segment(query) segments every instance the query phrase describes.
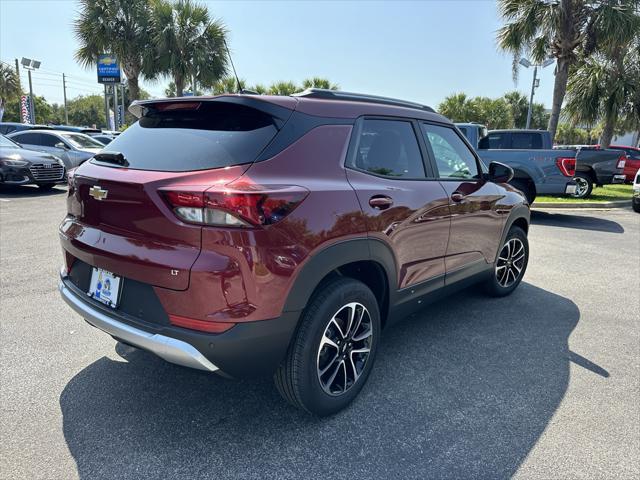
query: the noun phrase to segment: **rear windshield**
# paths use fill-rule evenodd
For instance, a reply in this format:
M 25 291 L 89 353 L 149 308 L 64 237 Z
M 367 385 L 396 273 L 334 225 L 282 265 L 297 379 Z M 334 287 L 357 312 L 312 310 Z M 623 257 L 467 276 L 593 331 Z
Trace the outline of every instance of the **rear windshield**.
M 179 172 L 218 168 L 252 162 L 278 132 L 272 117 L 261 111 L 241 105 L 219 102 L 196 102 L 184 105 L 189 109 L 169 109 L 161 111 L 149 111 L 136 123 L 110 142 L 106 150 L 122 153 L 129 164 L 129 168 L 143 170 L 174 171 Z

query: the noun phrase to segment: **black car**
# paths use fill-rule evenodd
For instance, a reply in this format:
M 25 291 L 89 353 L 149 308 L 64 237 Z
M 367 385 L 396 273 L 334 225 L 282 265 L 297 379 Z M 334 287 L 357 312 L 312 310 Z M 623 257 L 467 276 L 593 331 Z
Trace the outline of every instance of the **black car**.
M 20 131 L 38 129 L 38 130 L 45 129 L 51 129 L 51 127 L 46 125 L 32 124 L 13 122 L 0 122 L 0 134 L 7 135 L 7 134 Z
M 65 168 L 63 162 L 53 155 L 26 149 L 17 144 L 3 135 L 0 135 L 0 185 L 18 185 L 35 184 L 45 190 L 51 189 L 55 184 L 63 182 L 65 177 Z

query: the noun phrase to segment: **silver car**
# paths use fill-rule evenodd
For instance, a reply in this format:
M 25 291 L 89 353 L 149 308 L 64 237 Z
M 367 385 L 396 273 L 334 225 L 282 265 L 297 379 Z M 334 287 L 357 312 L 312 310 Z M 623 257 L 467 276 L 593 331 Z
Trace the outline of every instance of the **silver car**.
M 50 153 L 61 159 L 64 163 L 67 170 L 78 166 L 85 161 L 92 157 L 104 147 L 100 142 L 85 134 L 73 132 L 52 130 L 29 130 L 12 133 L 6 136 L 28 149 Z

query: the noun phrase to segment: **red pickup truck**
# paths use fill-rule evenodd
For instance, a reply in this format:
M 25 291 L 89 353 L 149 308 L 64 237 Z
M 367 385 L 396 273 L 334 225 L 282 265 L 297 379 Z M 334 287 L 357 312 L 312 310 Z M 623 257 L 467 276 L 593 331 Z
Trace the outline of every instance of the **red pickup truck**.
M 640 169 L 640 148 L 618 145 L 610 145 L 609 149 L 619 150 L 623 150 L 626 154 L 626 160 L 624 169 L 623 173 L 625 176 L 625 181 L 629 183 L 633 183 L 636 172 Z

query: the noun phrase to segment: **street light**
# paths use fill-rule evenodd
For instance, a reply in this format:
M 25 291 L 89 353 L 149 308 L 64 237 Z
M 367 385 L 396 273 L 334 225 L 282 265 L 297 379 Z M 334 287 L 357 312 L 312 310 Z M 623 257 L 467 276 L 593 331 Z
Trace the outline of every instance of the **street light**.
M 519 64 L 527 68 L 533 66 L 534 68 L 532 84 L 529 104 L 526 125 L 526 129 L 530 128 L 533 104 L 533 100 L 535 89 L 539 87 L 539 80 L 537 77 L 537 71 L 538 67 L 544 68 L 554 63 L 555 60 L 553 58 L 549 58 L 545 60 L 540 64 L 534 64 L 524 57 L 519 60 Z
M 28 70 L 29 87 L 30 97 L 30 102 L 31 118 L 32 124 L 36 124 L 35 117 L 35 102 L 33 94 L 32 86 L 32 82 L 31 71 L 40 68 L 41 62 L 39 61 L 23 57 L 22 56 L 21 63 L 24 68 Z

